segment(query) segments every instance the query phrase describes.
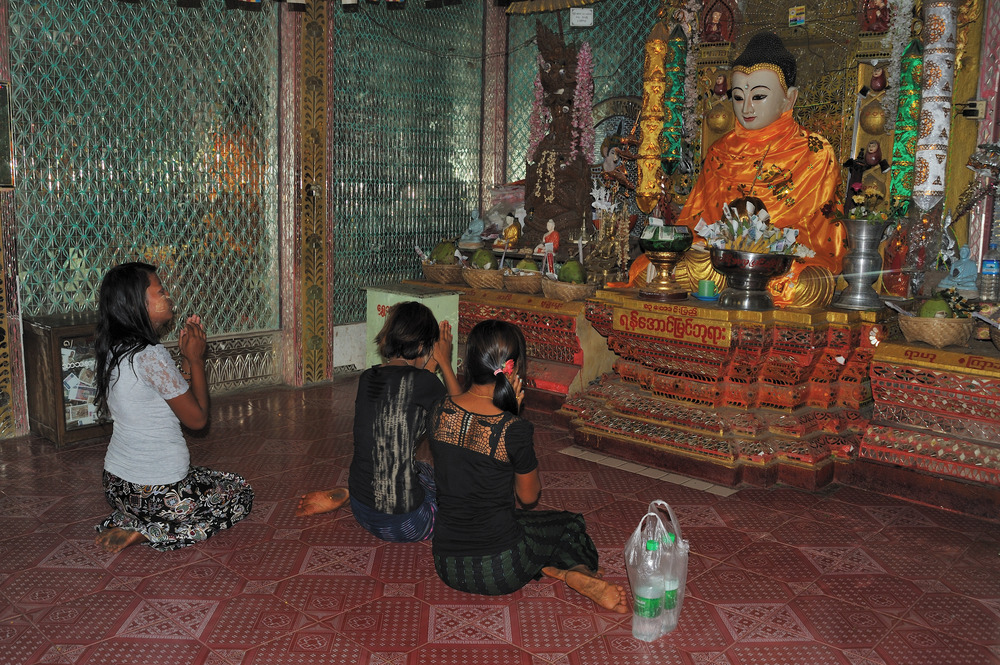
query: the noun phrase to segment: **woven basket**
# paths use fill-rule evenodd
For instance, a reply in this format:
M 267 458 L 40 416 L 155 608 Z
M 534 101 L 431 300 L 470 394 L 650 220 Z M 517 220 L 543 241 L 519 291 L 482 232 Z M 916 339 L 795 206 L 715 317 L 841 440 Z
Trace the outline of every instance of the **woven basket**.
M 440 264 L 422 263 L 422 268 L 425 278 L 429 281 L 445 284 L 459 284 L 463 282 L 462 277 L 462 267 L 458 264 Z
M 466 283 L 471 287 L 479 289 L 488 289 L 503 290 L 503 274 L 498 270 L 462 268 L 462 277 Z
M 541 292 L 542 286 L 542 277 L 541 273 L 522 273 L 516 274 L 505 274 L 503 277 L 503 283 L 504 289 L 510 292 L 533 294 Z
M 546 298 L 554 299 L 566 302 L 586 299 L 595 293 L 597 289 L 597 284 L 577 284 L 565 282 L 561 282 L 550 279 L 542 279 L 542 290 Z
M 993 326 L 988 326 L 990 338 L 993 344 L 998 351 L 1000 351 L 1000 330 Z M 999 314 L 993 317 L 996 321 Z
M 967 346 L 975 325 L 974 319 L 968 318 L 939 318 L 898 316 L 899 325 L 902 332 L 908 342 L 924 342 L 939 349 L 948 346 Z

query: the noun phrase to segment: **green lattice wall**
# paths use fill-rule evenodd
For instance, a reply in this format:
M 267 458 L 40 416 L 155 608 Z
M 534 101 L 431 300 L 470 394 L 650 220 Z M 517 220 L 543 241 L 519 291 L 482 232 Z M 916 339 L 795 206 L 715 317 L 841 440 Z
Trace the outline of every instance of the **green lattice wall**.
M 657 0 L 605 0 L 594 5 L 594 28 L 569 28 L 568 11 L 526 15 L 512 15 L 509 22 L 508 117 L 508 179 L 512 181 L 525 177 L 530 115 L 534 101 L 533 85 L 537 70 L 536 21 L 540 21 L 552 30 L 557 31 L 557 15 L 561 15 L 565 39 L 572 43 L 589 42 L 594 55 L 595 105 L 610 97 L 642 95 L 643 44 L 656 20 L 656 12 L 660 4 Z
M 138 4 L 52 0 L 10 0 L 12 117 L 18 181 L 16 196 L 22 304 L 26 315 L 93 309 L 101 275 L 110 265 L 137 258 L 159 264 L 181 314 L 201 313 L 211 335 L 278 328 L 276 185 L 275 174 L 278 41 L 275 5 L 267 2 L 261 12 L 225 11 L 223 2 L 205 2 L 201 9 L 179 9 L 172 0 L 146 0 Z
M 403 10 L 387 10 L 384 4 L 364 4 L 358 13 L 345 14 L 337 7 L 335 19 L 335 52 L 331 63 L 335 110 L 330 128 L 334 259 L 334 323 L 365 320 L 365 294 L 359 287 L 420 276 L 419 264 L 413 248 L 418 243 L 427 252 L 441 237 L 455 237 L 467 227 L 470 210 L 477 208 L 482 78 L 482 5 L 474 1 L 427 11 L 421 2 L 409 2 Z

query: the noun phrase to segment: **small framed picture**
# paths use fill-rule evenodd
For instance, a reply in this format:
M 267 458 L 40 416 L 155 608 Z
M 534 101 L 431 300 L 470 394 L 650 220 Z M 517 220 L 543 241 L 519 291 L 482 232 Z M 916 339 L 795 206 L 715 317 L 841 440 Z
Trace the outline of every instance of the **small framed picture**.
M 790 7 L 788 11 L 788 23 L 789 27 L 795 27 L 804 25 L 806 16 L 806 7 L 802 5 Z

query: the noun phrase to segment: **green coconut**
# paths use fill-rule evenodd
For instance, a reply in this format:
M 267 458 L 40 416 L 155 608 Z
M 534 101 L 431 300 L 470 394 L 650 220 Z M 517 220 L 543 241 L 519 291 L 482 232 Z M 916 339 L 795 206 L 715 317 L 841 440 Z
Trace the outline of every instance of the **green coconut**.
M 558 280 L 562 282 L 581 284 L 585 283 L 586 279 L 586 272 L 583 266 L 579 261 L 575 260 L 570 260 L 563 264 L 558 273 Z
M 935 318 L 938 312 L 944 312 L 944 318 L 951 318 L 954 316 L 951 308 L 944 298 L 938 296 L 928 300 L 921 305 L 919 312 L 919 317 Z
M 492 251 L 485 249 L 479 249 L 475 251 L 470 260 L 471 265 L 475 268 L 482 269 L 492 269 L 496 261 Z
M 537 264 L 534 260 L 528 259 L 523 259 L 517 263 L 515 267 L 517 270 L 524 271 L 538 271 L 539 269 Z
M 436 264 L 441 264 L 448 265 L 455 264 L 457 260 L 455 256 L 456 246 L 454 242 L 448 241 L 442 241 L 431 251 L 430 259 Z

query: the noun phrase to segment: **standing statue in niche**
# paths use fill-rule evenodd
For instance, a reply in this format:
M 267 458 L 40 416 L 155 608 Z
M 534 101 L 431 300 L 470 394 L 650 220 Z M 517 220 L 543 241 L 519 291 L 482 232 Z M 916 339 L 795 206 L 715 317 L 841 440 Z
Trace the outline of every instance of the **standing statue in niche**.
M 703 42 L 715 43 L 728 41 L 723 32 L 722 17 L 722 13 L 717 10 L 711 12 L 706 21 L 702 33 L 701 38 Z
M 859 13 L 861 32 L 879 33 L 883 33 L 887 32 L 890 26 L 890 11 L 887 0 L 861 0 L 861 5 Z
M 530 247 L 540 242 L 547 231 L 546 225 L 551 219 L 557 232 L 567 233 L 579 227 L 581 219 L 591 217 L 591 194 L 590 155 L 576 145 L 579 138 L 574 135 L 574 116 L 577 124 L 592 123 L 590 108 L 577 108 L 578 56 L 580 48 L 568 44 L 538 21 L 537 26 L 537 40 L 539 51 L 539 78 L 545 115 L 551 117 L 545 134 L 528 158 L 525 192 L 525 207 L 533 212 L 524 229 L 524 237 Z

